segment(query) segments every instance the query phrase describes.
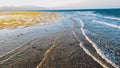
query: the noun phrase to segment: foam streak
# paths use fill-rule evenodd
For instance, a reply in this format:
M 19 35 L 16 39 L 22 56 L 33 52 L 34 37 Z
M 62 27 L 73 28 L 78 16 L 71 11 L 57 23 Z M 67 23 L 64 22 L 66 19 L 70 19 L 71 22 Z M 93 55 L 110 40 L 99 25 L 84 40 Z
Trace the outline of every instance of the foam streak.
M 100 21 L 93 20 L 93 22 L 97 22 L 101 24 L 102 24 L 115 28 L 120 29 L 120 26 L 115 25 L 104 22 Z
M 109 19 L 116 20 L 120 21 L 120 18 L 110 17 L 103 17 Z
M 84 23 L 81 19 L 80 21 L 82 26 L 81 29 L 82 33 L 86 39 L 90 42 L 95 49 L 98 54 L 109 63 L 116 68 L 119 68 L 119 66 L 117 65 L 105 56 L 103 53 L 97 46 L 86 34 L 84 30 Z

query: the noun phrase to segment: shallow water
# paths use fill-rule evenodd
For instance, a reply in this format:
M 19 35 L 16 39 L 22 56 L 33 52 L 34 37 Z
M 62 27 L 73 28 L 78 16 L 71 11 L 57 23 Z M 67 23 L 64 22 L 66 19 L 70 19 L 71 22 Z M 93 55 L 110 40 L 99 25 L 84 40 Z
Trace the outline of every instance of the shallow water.
M 114 63 L 119 66 L 120 66 L 120 22 L 119 18 L 120 19 L 119 17 L 115 17 L 109 16 L 109 18 L 107 18 L 107 16 L 102 15 L 93 13 L 92 11 L 88 11 L 84 12 L 80 11 L 78 11 L 74 12 L 63 13 L 62 12 L 63 16 L 71 17 L 77 21 L 82 20 L 84 25 L 84 30 L 86 34 L 91 40 L 92 42 L 96 44 L 96 45 L 100 50 L 103 54 L 104 55 L 111 61 L 113 62 L 110 64 Z

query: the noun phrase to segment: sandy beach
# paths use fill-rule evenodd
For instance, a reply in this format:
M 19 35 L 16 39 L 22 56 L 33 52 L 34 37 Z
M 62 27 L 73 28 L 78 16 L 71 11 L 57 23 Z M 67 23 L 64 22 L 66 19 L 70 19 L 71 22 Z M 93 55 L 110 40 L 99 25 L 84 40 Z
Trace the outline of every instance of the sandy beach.
M 54 20 L 43 21 L 43 24 L 39 24 L 27 27 L 25 26 L 21 28 L 19 28 L 13 27 L 16 29 L 11 29 L 11 27 L 6 29 L 2 29 L 1 27 L 0 34 L 0 68 L 103 68 L 105 67 L 114 68 L 114 67 L 103 59 L 97 54 L 96 50 L 91 47 L 92 44 L 88 42 L 83 37 L 81 32 L 80 31 L 81 26 L 79 22 L 76 22 L 73 18 L 69 17 L 61 17 L 60 19 Z M 93 53 L 87 54 L 84 48 L 88 48 L 89 51 L 93 51 Z M 83 41 L 84 47 L 80 46 L 81 41 Z M 91 54 L 93 54 L 96 56 L 91 56 Z M 70 22 L 66 22 L 67 19 Z M 98 60 L 101 60 L 99 63 Z M 96 57 L 98 58 L 93 58 Z

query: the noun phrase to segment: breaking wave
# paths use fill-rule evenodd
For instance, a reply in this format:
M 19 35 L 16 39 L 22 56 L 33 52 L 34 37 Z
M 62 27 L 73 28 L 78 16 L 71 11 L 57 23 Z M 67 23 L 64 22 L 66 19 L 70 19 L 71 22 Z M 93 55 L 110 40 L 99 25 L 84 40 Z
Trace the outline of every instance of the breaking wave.
M 103 18 L 109 19 L 116 20 L 120 21 L 120 18 L 110 17 L 105 17 Z
M 120 29 L 120 26 L 114 25 L 115 24 L 110 24 L 105 22 L 93 20 L 91 21 L 96 22 L 102 24 L 115 28 Z
M 119 68 L 119 66 L 117 65 L 105 56 L 103 53 L 97 46 L 86 34 L 84 28 L 84 23 L 81 19 L 80 21 L 81 25 L 82 25 L 81 29 L 82 33 L 89 43 L 91 43 L 94 48 L 99 55 L 109 63 L 113 66 L 117 68 Z

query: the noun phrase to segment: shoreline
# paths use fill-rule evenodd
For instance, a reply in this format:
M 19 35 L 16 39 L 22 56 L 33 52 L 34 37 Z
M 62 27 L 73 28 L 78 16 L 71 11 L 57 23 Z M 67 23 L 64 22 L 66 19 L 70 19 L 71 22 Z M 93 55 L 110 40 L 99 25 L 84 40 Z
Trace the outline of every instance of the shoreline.
M 26 24 L 26 22 L 22 22 L 25 23 L 25 27 L 24 24 L 23 25 L 22 27 L 20 23 L 19 25 L 18 23 L 17 28 L 12 29 L 11 27 L 14 27 L 14 23 L 12 22 L 16 22 L 19 20 L 12 20 L 11 16 L 9 16 L 10 18 L 11 19 L 7 18 L 6 20 L 6 17 L 4 22 L 4 18 L 2 24 L 0 21 L 0 28 L 1 28 L 0 31 L 0 55 L 4 54 L 8 52 L 22 44 L 28 41 L 41 37 L 43 35 L 47 35 L 49 33 L 53 33 L 51 32 L 55 33 L 53 31 L 49 32 L 47 32 L 47 29 L 52 27 L 53 25 L 56 20 L 54 20 L 50 19 L 49 15 L 50 16 L 53 14 L 51 13 L 46 13 L 42 14 L 46 16 L 42 17 L 44 16 L 41 17 L 47 20 L 43 21 L 40 20 L 40 22 L 36 24 L 33 23 L 31 26 L 27 27 L 26 26 L 25 28 Z M 5 16 L 8 16 L 8 14 L 13 14 L 18 15 L 18 14 L 22 15 L 26 14 L 25 17 L 28 16 L 28 17 L 30 16 L 36 16 L 37 14 L 41 14 L 38 12 L 37 11 L 36 15 L 34 15 L 35 12 L 28 12 L 30 13 L 24 12 L 16 12 L 18 13 L 14 12 L 7 12 L 9 13 Z M 5 25 L 5 28 L 3 24 L 4 24 L 8 21 L 10 22 L 6 24 L 10 24 L 10 25 L 10 26 Z M 15 17 L 12 18 L 17 19 L 16 15 Z M 17 18 L 20 20 L 22 19 Z M 4 27 L 4 29 L 2 28 L 1 27 Z M 54 18 L 54 17 L 55 16 L 51 17 Z M 28 18 L 27 18 L 28 20 L 30 19 Z M 32 13 L 33 13 L 33 14 L 29 14 Z M 4 13 L 3 15 L 5 15 Z M 56 15 L 58 15 L 57 13 Z M 9 23 L 13 23 L 11 24 Z M 53 24 L 51 24 L 52 22 Z M 34 17 L 33 18 L 34 20 Z M 2 19 L 1 20 L 2 22 Z M 6 28 L 7 27 L 9 28 Z
M 37 39 L 32 41 L 30 41 L 26 43 L 19 48 L 16 49 L 11 52 L 0 58 L 0 67 L 4 67 L 21 68 L 19 67 L 26 68 L 36 68 L 34 67 L 41 68 L 48 68 L 46 67 L 52 68 L 56 68 L 56 66 L 63 67 L 61 68 L 71 67 L 75 67 L 79 68 L 82 67 L 86 67 L 90 68 L 93 67 L 102 68 L 102 66 L 95 61 L 80 48 L 79 43 L 80 42 L 76 42 L 78 41 L 74 39 L 74 36 L 72 32 L 73 26 L 73 22 L 67 23 L 65 23 L 58 21 L 55 23 L 53 23 L 49 25 L 43 25 L 39 27 L 39 29 L 36 27 L 37 30 L 31 30 L 36 32 L 33 32 L 36 34 L 37 32 L 38 36 L 30 33 L 32 32 L 28 32 L 28 34 L 24 36 L 27 37 L 32 37 L 36 36 Z M 60 36 L 56 41 L 55 37 L 56 39 L 61 33 L 65 33 L 64 34 Z M 29 36 L 27 35 L 32 34 Z M 20 36 L 23 38 L 25 37 Z M 45 60 L 43 59 L 44 57 L 45 59 Z M 47 55 L 46 57 L 44 56 Z M 40 62 L 40 67 L 39 65 Z M 68 24 L 70 25 L 67 25 Z M 54 42 L 56 43 L 53 43 Z

